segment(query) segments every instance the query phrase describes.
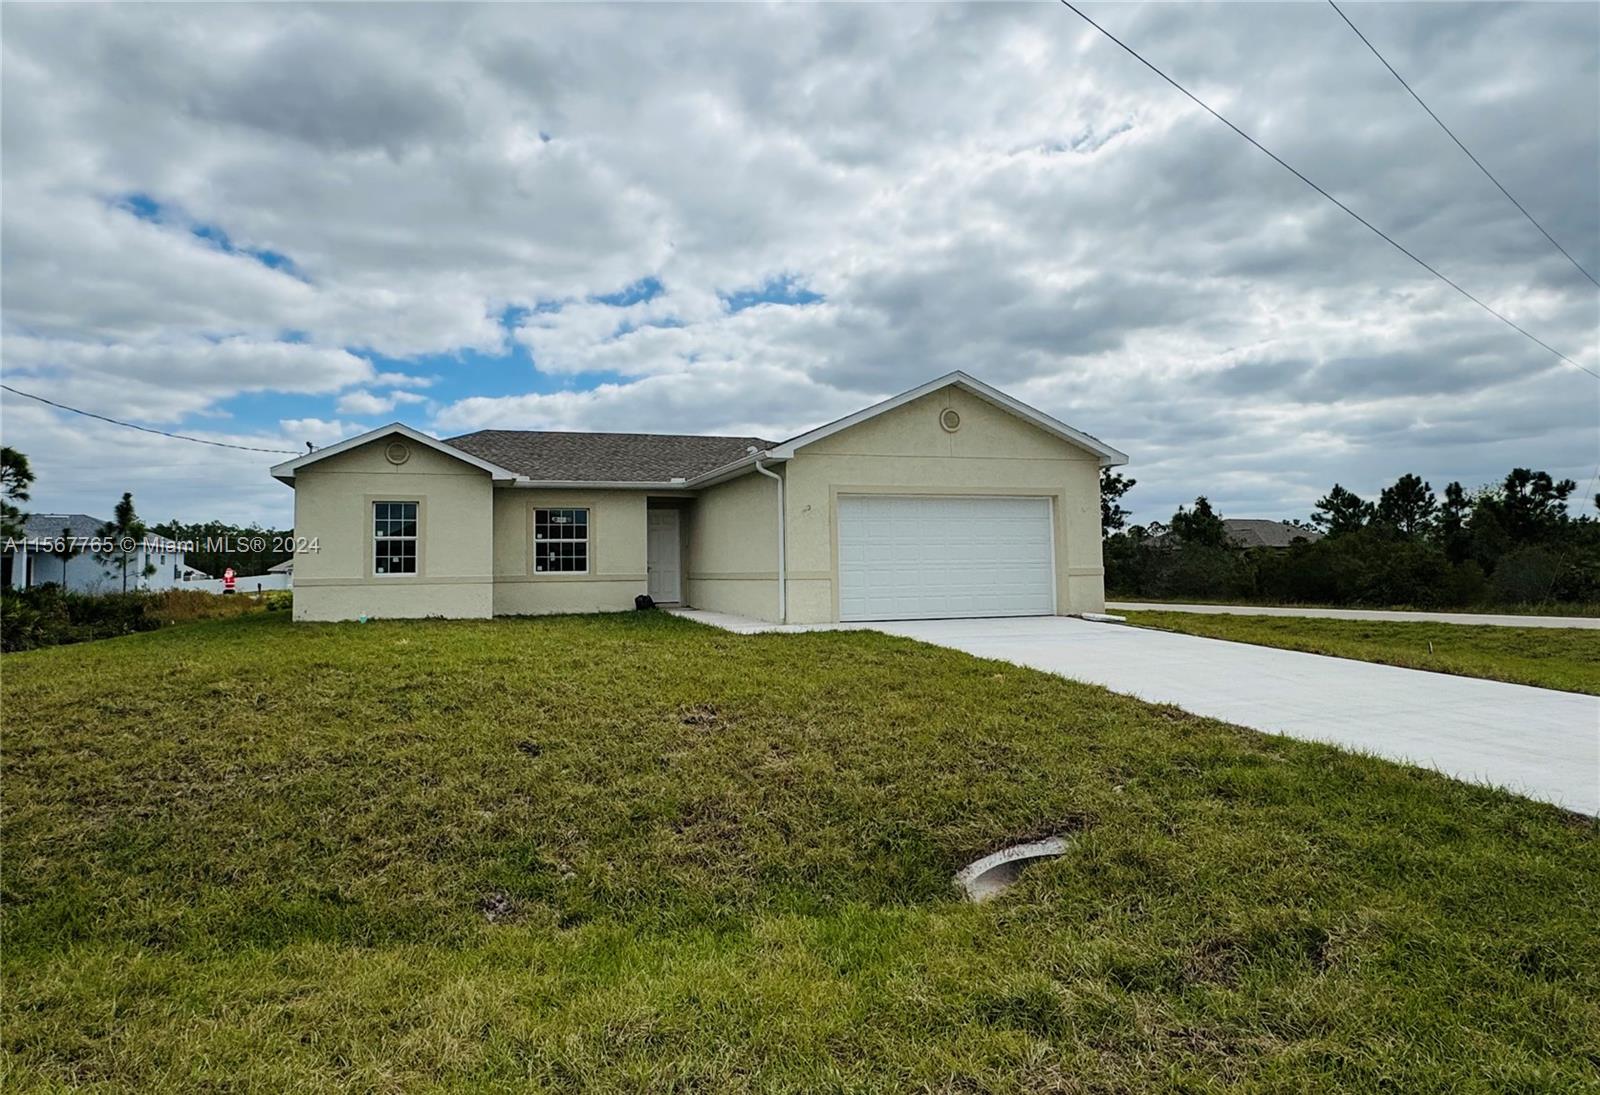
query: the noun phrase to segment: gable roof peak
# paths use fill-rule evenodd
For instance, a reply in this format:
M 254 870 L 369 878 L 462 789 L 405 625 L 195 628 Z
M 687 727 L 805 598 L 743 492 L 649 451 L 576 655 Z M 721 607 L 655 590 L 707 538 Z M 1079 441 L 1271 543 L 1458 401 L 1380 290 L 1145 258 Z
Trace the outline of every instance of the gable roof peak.
M 297 471 L 304 467 L 388 436 L 397 434 L 426 447 L 487 471 L 495 481 L 515 481 L 518 477 L 516 473 L 449 445 L 429 435 L 397 421 L 275 465 L 270 470 L 270 474 L 281 481 L 292 485 Z
M 773 449 L 773 457 L 783 459 L 792 458 L 796 450 L 950 386 L 960 386 L 975 396 L 1047 432 L 1095 454 L 1102 467 L 1119 466 L 1128 463 L 1127 455 L 1089 434 L 1080 431 L 960 370 L 955 370 L 846 416 L 790 439 Z

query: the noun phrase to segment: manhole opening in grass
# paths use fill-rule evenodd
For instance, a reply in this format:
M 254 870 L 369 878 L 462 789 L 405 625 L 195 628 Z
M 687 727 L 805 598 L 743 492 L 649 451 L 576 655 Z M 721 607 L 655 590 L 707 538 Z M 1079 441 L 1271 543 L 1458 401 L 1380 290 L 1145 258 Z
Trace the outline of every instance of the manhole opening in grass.
M 1039 861 L 1056 858 L 1064 854 L 1068 847 L 1067 839 L 1059 835 L 1039 840 L 1013 845 L 974 861 L 956 874 L 955 881 L 970 901 L 982 902 L 996 896 L 1008 889 L 1017 881 L 1026 868 Z

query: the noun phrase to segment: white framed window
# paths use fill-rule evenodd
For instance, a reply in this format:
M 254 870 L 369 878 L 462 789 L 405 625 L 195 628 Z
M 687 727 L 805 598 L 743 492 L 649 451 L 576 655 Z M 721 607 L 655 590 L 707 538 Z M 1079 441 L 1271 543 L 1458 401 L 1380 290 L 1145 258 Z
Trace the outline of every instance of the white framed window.
M 413 575 L 417 573 L 418 555 L 418 503 L 414 501 L 379 501 L 373 503 L 374 532 L 374 575 Z
M 585 508 L 541 509 L 534 510 L 534 567 L 536 573 L 588 573 L 589 510 Z

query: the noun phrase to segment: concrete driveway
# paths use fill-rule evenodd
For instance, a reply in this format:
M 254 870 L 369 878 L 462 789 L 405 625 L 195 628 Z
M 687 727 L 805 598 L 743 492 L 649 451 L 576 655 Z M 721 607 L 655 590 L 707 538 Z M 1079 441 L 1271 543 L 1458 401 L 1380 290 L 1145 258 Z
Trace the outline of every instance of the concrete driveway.
M 1460 779 L 1488 783 L 1588 814 L 1600 813 L 1600 698 L 1537 688 L 1069 618 L 1020 618 L 873 623 L 871 628 L 1051 672 L 1267 732 L 1330 743 L 1437 770 Z

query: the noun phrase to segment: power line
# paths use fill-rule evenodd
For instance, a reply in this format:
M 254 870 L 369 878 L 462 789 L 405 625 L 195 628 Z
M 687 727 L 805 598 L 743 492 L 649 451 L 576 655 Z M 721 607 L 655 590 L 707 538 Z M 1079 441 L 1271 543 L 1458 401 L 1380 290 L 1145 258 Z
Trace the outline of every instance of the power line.
M 1576 362 L 1483 301 L 1412 252 L 1223 116 L 1166 73 L 1092 19 L 1068 0 L 1060 0 L 1063 5 L 1193 102 L 1387 243 L 1463 296 L 1517 332 L 1566 363 L 1600 380 L 1600 374 Z
M 1329 4 L 1350 28 L 1405 89 L 1472 162 L 1549 242 L 1584 276 L 1596 286 L 1600 286 L 1600 282 L 1583 267 L 1532 215 L 1467 147 L 1377 49 L 1358 27 L 1354 24 L 1334 0 L 1328 0 Z
M 5 384 L 0 384 L 0 389 L 73 413 L 123 427 L 174 439 L 237 450 L 289 455 L 301 455 L 295 450 L 284 450 L 243 445 L 221 442 L 164 431 L 119 420 L 70 406 L 30 393 L 22 391 Z

